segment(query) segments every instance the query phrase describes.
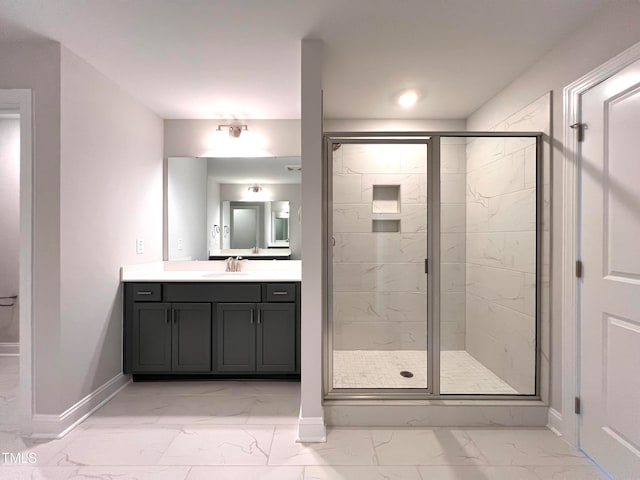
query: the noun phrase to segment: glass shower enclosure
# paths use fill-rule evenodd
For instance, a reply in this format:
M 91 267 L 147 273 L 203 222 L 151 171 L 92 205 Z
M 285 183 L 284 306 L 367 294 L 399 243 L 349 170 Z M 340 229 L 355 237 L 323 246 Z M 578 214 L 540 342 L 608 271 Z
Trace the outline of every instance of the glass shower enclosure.
M 407 132 L 399 133 L 338 133 L 325 135 L 327 242 L 328 317 L 325 330 L 325 398 L 405 398 L 464 397 L 531 398 L 537 396 L 539 305 L 539 213 L 541 198 L 537 183 L 540 166 L 540 133 L 443 133 Z

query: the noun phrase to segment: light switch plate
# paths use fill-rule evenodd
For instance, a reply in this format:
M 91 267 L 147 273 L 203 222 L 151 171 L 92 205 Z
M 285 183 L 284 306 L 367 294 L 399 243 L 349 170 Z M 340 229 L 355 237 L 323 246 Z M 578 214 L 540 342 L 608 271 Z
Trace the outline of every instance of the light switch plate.
M 136 241 L 136 253 L 139 254 L 144 254 L 144 247 L 145 249 L 144 239 L 142 238 L 137 238 Z

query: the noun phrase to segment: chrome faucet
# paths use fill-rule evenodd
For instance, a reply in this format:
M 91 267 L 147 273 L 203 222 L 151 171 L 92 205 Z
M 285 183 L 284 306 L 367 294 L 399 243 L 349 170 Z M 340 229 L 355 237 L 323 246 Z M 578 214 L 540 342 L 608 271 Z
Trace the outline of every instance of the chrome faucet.
M 240 272 L 241 270 L 241 265 L 242 257 L 238 256 L 235 259 L 232 257 L 227 258 L 225 262 L 226 264 L 225 271 L 228 272 Z

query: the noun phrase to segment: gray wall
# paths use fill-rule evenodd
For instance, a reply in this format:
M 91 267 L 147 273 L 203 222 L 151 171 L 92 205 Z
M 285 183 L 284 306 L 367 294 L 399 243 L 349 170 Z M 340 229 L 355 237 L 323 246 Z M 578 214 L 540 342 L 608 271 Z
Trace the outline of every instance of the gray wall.
M 636 2 L 616 2 L 608 4 L 602 12 L 566 38 L 501 92 L 470 116 L 467 123 L 468 130 L 481 130 L 489 128 L 534 101 L 548 91 L 552 91 L 552 117 L 554 126 L 550 141 L 553 147 L 550 174 L 552 179 L 551 196 L 552 201 L 551 250 L 551 358 L 551 407 L 561 412 L 562 378 L 562 305 L 561 300 L 562 197 L 563 169 L 562 153 L 563 145 L 563 88 L 627 48 L 640 41 L 640 4 Z
M 263 186 L 260 201 L 290 200 L 290 239 L 291 259 L 301 259 L 301 226 L 298 214 L 301 204 L 301 190 L 299 184 L 271 184 Z M 220 201 L 246 201 L 250 199 L 248 196 L 248 185 L 222 184 L 220 191 Z
M 216 152 L 216 130 L 219 124 L 228 124 L 230 120 L 218 119 L 205 120 L 173 119 L 165 119 L 164 124 L 164 154 L 165 158 L 177 156 L 212 157 L 255 156 L 258 155 L 234 155 L 234 151 Z M 297 119 L 291 120 L 246 120 L 242 122 L 248 125 L 249 131 L 252 136 L 251 142 L 262 146 L 262 151 L 271 156 L 301 156 L 301 122 Z
M 168 260 L 208 260 L 207 245 L 207 160 L 202 158 L 168 158 L 167 199 L 168 214 L 167 218 L 168 240 Z M 182 249 L 178 249 L 180 238 L 182 242 Z
M 18 293 L 19 228 L 20 154 L 20 118 L 0 118 L 0 263 L 0 297 L 14 296 Z M 18 343 L 19 331 L 17 309 L 17 302 L 9 300 L 0 300 L 0 305 L 13 305 L 11 306 L 0 306 L 0 343 Z
M 61 58 L 61 142 L 60 220 L 61 308 L 60 368 L 46 385 L 37 385 L 36 390 L 42 403 L 40 408 L 52 411 L 46 401 L 56 395 L 61 396 L 56 413 L 62 412 L 99 387 L 122 372 L 122 291 L 119 279 L 120 265 L 162 260 L 162 120 L 81 59 L 63 47 Z M 145 254 L 136 255 L 136 237 L 145 238 Z M 43 346 L 36 351 L 37 357 L 48 350 Z M 49 346 L 57 341 L 52 337 L 48 342 Z M 55 255 L 55 250 L 49 250 L 49 255 Z

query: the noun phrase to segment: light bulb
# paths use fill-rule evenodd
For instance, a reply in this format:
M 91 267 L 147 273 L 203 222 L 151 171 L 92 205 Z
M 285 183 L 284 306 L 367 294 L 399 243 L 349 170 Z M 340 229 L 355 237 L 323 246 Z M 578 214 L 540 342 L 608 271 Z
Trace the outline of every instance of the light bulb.
M 398 103 L 401 107 L 405 108 L 409 108 L 413 106 L 417 102 L 418 98 L 418 94 L 414 91 L 410 90 L 405 92 L 398 97 Z

